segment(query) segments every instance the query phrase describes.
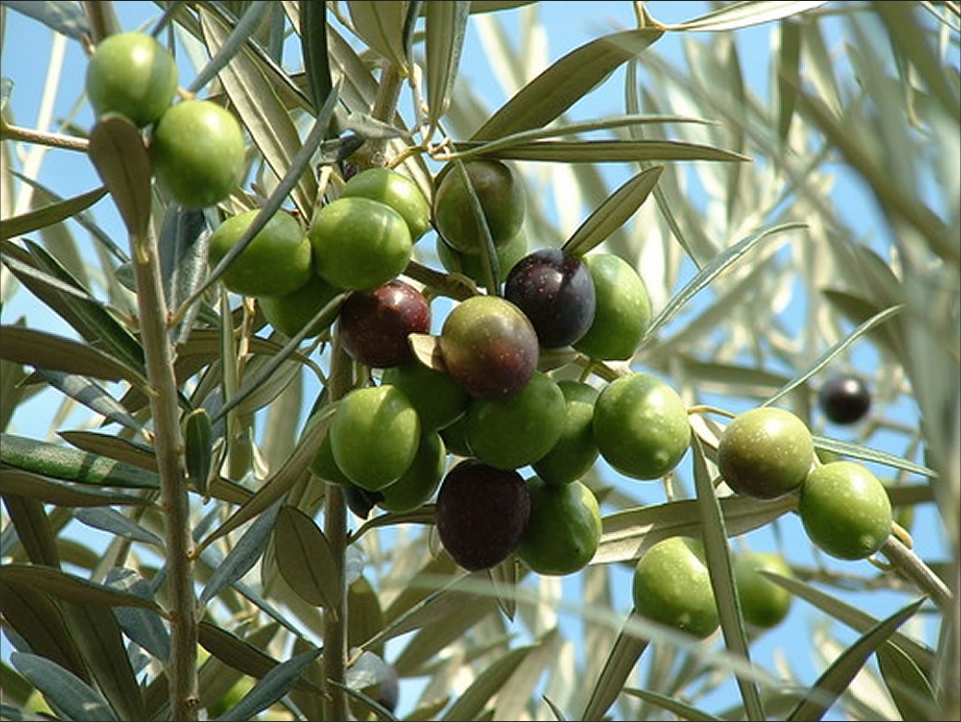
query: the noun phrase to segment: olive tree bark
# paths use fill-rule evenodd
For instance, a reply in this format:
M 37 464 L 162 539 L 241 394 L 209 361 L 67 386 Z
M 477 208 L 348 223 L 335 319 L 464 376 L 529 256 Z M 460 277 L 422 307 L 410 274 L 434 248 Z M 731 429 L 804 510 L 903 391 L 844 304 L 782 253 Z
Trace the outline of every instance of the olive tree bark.
M 133 238 L 134 266 L 142 340 L 149 383 L 151 414 L 154 426 L 154 446 L 160 480 L 170 594 L 171 650 L 167 671 L 170 686 L 171 720 L 197 721 L 199 705 L 197 665 L 198 628 L 196 614 L 189 498 L 184 458 L 177 385 L 174 373 L 174 354 L 168 337 L 167 308 L 161 281 L 156 234 L 151 230 L 142 238 Z

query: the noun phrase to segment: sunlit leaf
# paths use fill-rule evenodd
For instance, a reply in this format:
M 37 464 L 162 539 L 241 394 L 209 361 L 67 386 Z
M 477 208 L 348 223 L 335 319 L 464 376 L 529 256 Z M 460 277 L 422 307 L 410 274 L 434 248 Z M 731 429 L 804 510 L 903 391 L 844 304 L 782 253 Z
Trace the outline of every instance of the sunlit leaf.
M 57 708 L 62 710 L 72 720 L 106 721 L 119 719 L 114 711 L 103 697 L 93 688 L 71 673 L 46 658 L 24 652 L 12 652 L 10 661 L 16 669 L 33 683 Z

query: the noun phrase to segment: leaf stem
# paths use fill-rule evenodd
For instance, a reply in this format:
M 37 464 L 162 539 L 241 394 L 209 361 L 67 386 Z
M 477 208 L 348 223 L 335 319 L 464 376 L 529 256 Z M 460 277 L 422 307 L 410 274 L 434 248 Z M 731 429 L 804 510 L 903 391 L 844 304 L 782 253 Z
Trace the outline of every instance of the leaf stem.
M 930 596 L 946 616 L 952 614 L 955 607 L 954 597 L 948 586 L 925 564 L 923 560 L 896 535 L 892 533 L 879 551 L 889 560 L 896 570 L 916 584 L 922 591 Z

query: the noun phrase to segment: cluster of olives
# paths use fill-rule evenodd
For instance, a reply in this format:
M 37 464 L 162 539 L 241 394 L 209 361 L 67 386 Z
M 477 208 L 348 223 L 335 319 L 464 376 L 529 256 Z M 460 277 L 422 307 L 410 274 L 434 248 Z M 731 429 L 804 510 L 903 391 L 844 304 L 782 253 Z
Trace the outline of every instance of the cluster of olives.
M 797 493 L 797 511 L 807 536 L 816 547 L 841 560 L 861 560 L 878 552 L 890 536 L 894 522 L 891 503 L 884 485 L 865 465 L 851 461 L 820 462 L 816 457 L 811 433 L 802 420 L 790 411 L 773 407 L 757 407 L 737 415 L 723 430 L 718 442 L 716 459 L 720 477 L 736 493 L 760 499 L 773 499 Z M 634 571 L 633 592 L 635 608 L 641 615 L 703 638 L 711 634 L 719 625 L 712 589 L 699 540 L 677 536 L 654 543 L 641 557 Z M 746 621 L 762 629 L 779 623 L 788 612 L 791 594 L 757 572 L 761 569 L 788 576 L 791 570 L 778 555 L 753 553 L 734 557 L 735 580 Z
M 98 119 L 111 115 L 122 116 L 140 129 L 149 129 L 149 154 L 152 170 L 161 187 L 178 203 L 186 208 L 196 209 L 214 205 L 224 200 L 241 181 L 245 170 L 245 144 L 241 126 L 230 112 L 212 101 L 192 98 L 173 103 L 178 88 L 179 72 L 173 55 L 152 36 L 138 31 L 111 34 L 97 45 L 88 63 L 85 80 L 86 92 Z

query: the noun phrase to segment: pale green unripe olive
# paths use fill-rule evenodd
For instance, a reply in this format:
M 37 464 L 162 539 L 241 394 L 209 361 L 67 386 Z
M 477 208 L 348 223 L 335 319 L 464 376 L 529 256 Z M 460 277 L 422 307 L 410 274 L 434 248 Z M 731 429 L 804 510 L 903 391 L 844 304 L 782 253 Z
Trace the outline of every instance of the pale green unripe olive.
M 119 113 L 139 127 L 144 127 L 158 120 L 171 104 L 177 89 L 179 73 L 175 60 L 169 51 L 151 35 L 136 31 L 111 34 L 98 44 L 86 67 L 85 86 L 89 101 L 98 117 L 111 113 Z
M 331 450 L 337 466 L 354 484 L 369 491 L 377 491 L 399 479 L 408 469 L 413 461 L 420 443 L 421 429 L 416 411 L 407 398 L 398 388 L 388 385 L 354 388 L 339 401 L 329 429 Z
M 652 309 L 646 285 L 636 270 L 626 261 L 615 254 L 595 252 L 584 255 L 581 260 L 588 268 L 594 284 L 595 296 L 595 308 L 593 322 L 585 334 L 573 344 L 573 348 L 593 358 L 604 360 L 626 360 L 632 357 L 650 324 Z
M 212 101 L 195 99 L 178 102 L 166 110 L 154 126 L 149 149 L 153 171 L 162 188 L 184 208 L 199 209 L 214 205 L 226 199 L 243 179 L 245 171 L 245 148 L 243 132 L 240 125 L 231 113 Z
M 629 477 L 645 480 L 661 478 L 676 467 L 689 447 L 691 435 L 686 406 L 678 394 L 670 385 L 649 373 L 633 372 L 617 378 L 602 389 L 594 405 L 593 424 L 594 439 L 601 456 L 616 470 Z
M 879 479 L 862 464 L 849 461 L 838 461 L 823 465 L 811 471 L 801 486 L 798 504 L 798 512 L 807 535 L 816 546 L 831 556 L 846 560 L 864 559 L 880 550 L 890 535 L 893 523 L 893 511 L 887 491 Z
M 683 536 L 672 536 L 657 542 L 644 552 L 633 571 L 632 590 L 635 610 L 641 616 L 688 633 L 699 639 L 706 638 L 719 627 L 719 618 L 709 572 L 705 564 L 703 545 L 699 540 Z
M 773 407 L 758 407 L 739 414 L 728 424 L 720 435 L 717 451 L 717 463 L 720 474 L 731 489 L 740 494 L 766 499 L 777 498 L 798 488 L 807 476 L 814 458 L 813 441 L 808 427 L 793 412 Z

